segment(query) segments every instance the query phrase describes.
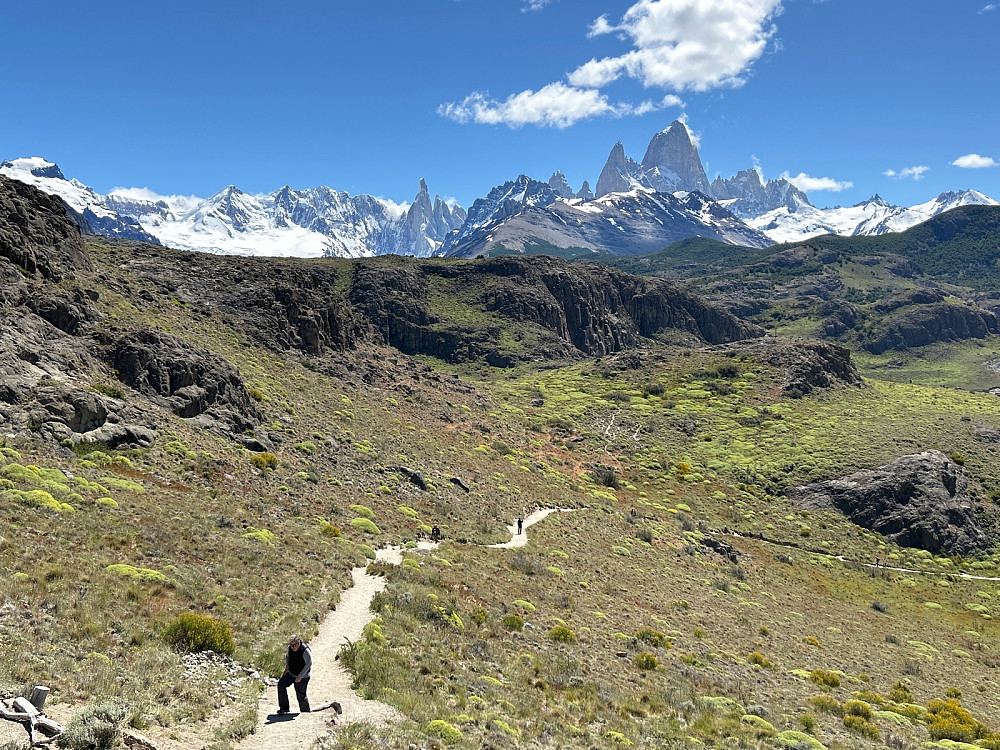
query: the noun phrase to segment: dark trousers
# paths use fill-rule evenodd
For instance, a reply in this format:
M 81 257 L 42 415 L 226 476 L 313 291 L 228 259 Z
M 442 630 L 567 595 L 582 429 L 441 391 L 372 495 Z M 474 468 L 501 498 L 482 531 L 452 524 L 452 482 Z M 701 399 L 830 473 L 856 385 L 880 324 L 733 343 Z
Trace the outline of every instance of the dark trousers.
M 279 710 L 289 711 L 289 700 L 287 690 L 288 686 L 294 686 L 296 697 L 300 712 L 310 712 L 310 708 L 307 695 L 307 689 L 310 677 L 303 678 L 300 682 L 295 682 L 295 677 L 290 674 L 284 674 L 277 683 L 278 693 Z

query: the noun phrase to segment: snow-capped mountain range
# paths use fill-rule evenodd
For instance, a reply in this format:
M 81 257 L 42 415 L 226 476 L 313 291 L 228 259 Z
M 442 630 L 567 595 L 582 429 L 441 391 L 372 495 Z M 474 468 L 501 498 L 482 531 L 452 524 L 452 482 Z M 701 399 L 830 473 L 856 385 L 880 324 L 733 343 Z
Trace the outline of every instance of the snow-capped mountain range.
M 618 254 L 643 254 L 653 252 L 679 240 L 694 236 L 708 237 L 732 244 L 761 247 L 773 244 L 767 237 L 749 227 L 723 206 L 698 192 L 665 193 L 639 189 L 626 192 L 608 193 L 596 199 L 563 198 L 549 185 L 521 175 L 517 180 L 497 187 L 486 197 L 475 201 L 462 228 L 448 237 L 444 247 L 445 255 L 460 257 L 477 257 L 501 245 L 506 251 L 520 253 L 560 249 Z
M 793 242 L 824 234 L 837 234 L 845 236 L 876 235 L 903 231 L 948 210 L 965 205 L 998 205 L 997 201 L 975 190 L 966 190 L 958 192 L 946 192 L 927 202 L 910 207 L 892 206 L 878 195 L 853 206 L 820 209 L 808 204 L 801 204 L 793 208 L 782 206 L 745 220 L 747 224 L 762 232 L 777 242 Z
M 266 195 L 250 195 L 231 185 L 207 199 L 181 196 L 159 196 L 145 190 L 120 190 L 103 196 L 76 180 L 67 180 L 57 166 L 37 157 L 2 162 L 0 174 L 35 185 L 43 191 L 60 196 L 84 220 L 80 223 L 95 234 L 158 242 L 176 248 L 225 254 L 312 257 L 361 257 L 384 254 L 404 254 L 424 257 L 438 254 L 446 236 L 465 222 L 465 210 L 430 196 L 426 183 L 421 178 L 414 202 L 401 205 L 368 195 L 354 196 L 325 187 L 297 190 L 286 187 Z
M 324 186 L 296 191 L 287 186 L 267 195 L 250 195 L 231 185 L 208 198 L 157 195 L 145 189 L 117 189 L 103 196 L 77 179 L 67 179 L 57 165 L 37 157 L 0 162 L 0 173 L 62 197 L 86 233 L 161 243 L 183 249 L 229 254 L 313 257 L 360 257 L 385 254 L 426 255 L 479 255 L 498 242 L 509 250 L 529 252 L 533 249 L 571 248 L 618 253 L 650 252 L 684 237 L 702 236 L 759 247 L 769 243 L 797 241 L 821 234 L 870 235 L 901 231 L 957 206 L 972 204 L 997 205 L 997 201 L 973 190 L 946 193 L 914 207 L 892 206 L 878 196 L 852 207 L 818 208 L 787 179 L 763 180 L 757 169 L 746 169 L 728 179 L 708 179 L 695 143 L 685 123 L 677 121 L 652 137 L 641 163 L 629 158 L 620 142 L 613 147 L 593 192 L 587 181 L 575 192 L 559 170 L 545 183 L 524 176 L 496 187 L 466 211 L 460 206 L 431 195 L 422 178 L 413 202 L 400 204 L 368 195 L 353 196 Z

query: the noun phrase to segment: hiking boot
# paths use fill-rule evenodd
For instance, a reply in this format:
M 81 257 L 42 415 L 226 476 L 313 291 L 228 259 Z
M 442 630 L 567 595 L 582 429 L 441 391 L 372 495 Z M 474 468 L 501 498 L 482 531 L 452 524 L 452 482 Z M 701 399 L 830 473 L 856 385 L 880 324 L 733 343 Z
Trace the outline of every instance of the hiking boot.
M 343 713 L 342 711 L 342 707 L 340 703 L 336 701 L 334 701 L 332 705 L 333 708 L 338 715 Z
M 286 715 L 289 713 L 289 709 L 279 708 L 276 713 L 280 716 L 282 715 Z

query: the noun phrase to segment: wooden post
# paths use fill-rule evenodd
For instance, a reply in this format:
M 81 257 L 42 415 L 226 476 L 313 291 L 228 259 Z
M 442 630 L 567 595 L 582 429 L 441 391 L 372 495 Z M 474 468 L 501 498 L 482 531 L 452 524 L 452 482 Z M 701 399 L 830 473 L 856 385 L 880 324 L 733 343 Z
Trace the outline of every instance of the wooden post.
M 29 699 L 32 705 L 41 712 L 46 699 L 49 693 L 49 688 L 46 686 L 35 686 L 33 689 Z

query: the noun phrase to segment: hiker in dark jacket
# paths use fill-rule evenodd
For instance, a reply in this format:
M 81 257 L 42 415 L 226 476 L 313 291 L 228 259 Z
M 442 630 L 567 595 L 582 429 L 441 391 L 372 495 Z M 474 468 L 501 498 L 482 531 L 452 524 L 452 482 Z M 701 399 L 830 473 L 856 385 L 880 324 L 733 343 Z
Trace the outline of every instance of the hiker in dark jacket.
M 305 713 L 310 712 L 310 707 L 307 695 L 307 691 L 312 663 L 312 657 L 310 649 L 296 634 L 290 638 L 289 647 L 285 656 L 285 668 L 284 673 L 277 683 L 279 708 L 277 714 L 282 715 L 289 713 L 289 700 L 287 690 L 293 684 L 300 712 Z

